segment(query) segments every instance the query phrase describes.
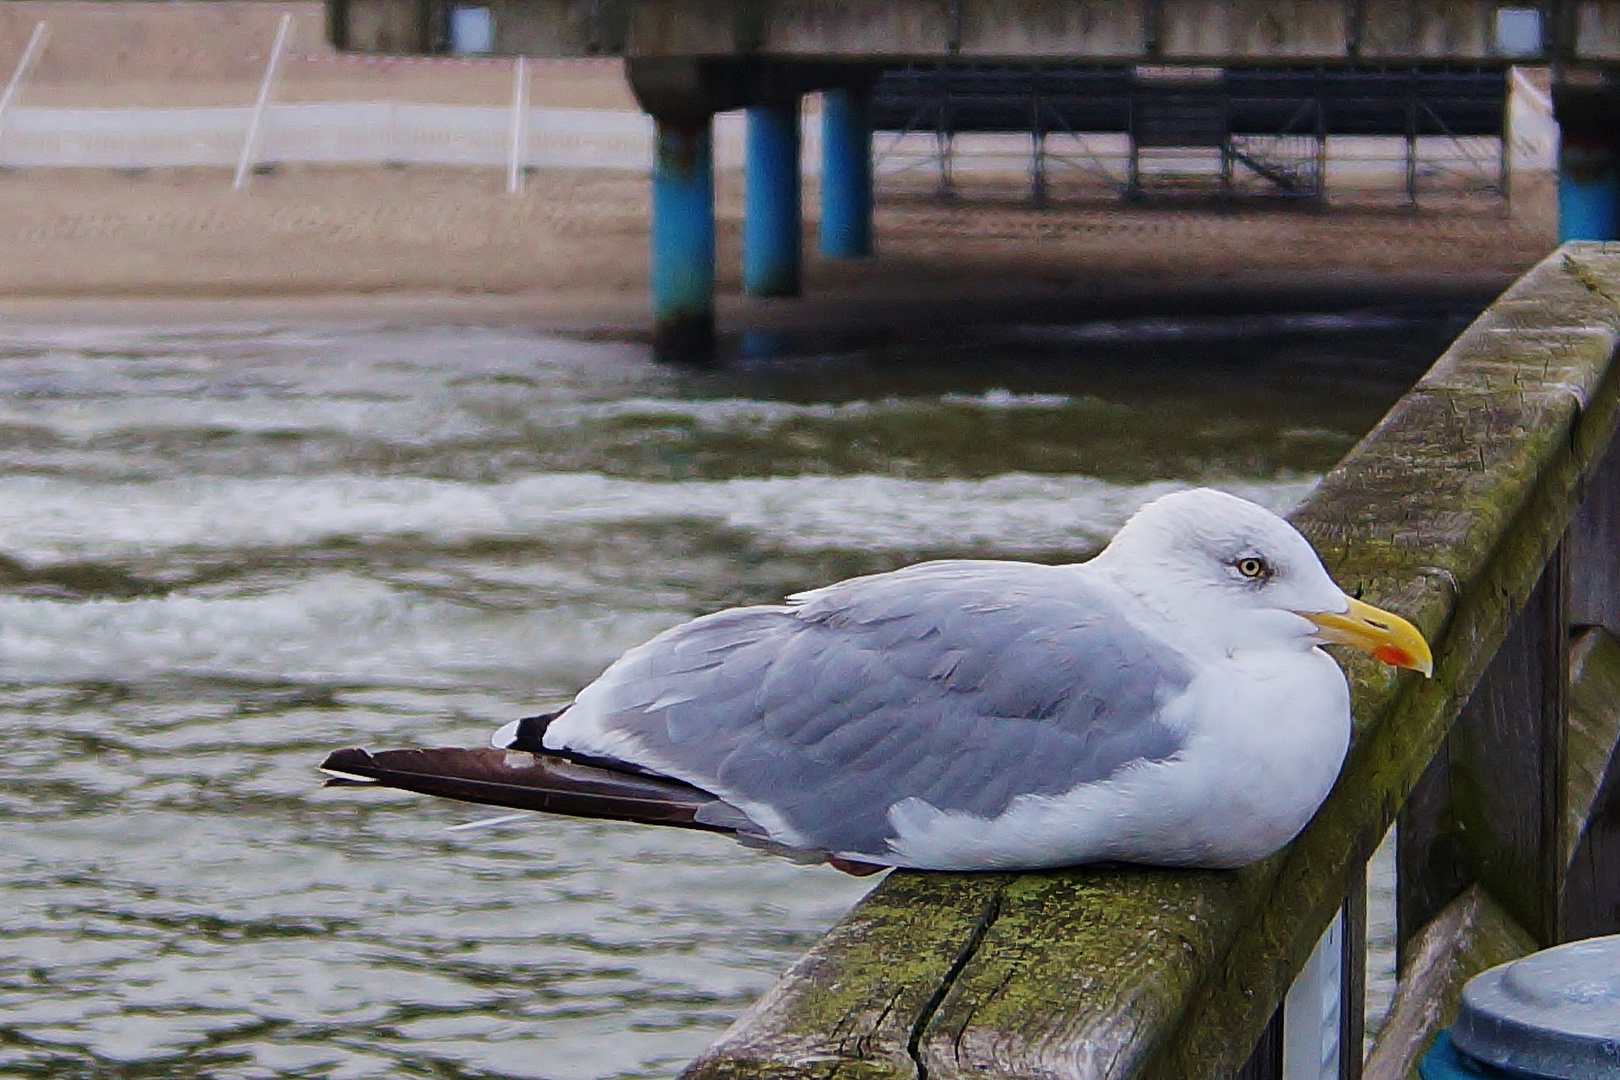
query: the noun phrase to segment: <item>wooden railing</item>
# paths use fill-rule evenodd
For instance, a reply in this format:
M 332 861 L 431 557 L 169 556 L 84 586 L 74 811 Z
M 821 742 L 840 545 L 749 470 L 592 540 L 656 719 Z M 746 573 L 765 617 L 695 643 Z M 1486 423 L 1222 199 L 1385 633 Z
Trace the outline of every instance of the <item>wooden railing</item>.
M 1415 1060 L 1446 1021 L 1467 975 L 1538 946 L 1620 928 L 1620 768 L 1614 752 L 1620 710 L 1620 444 L 1609 450 L 1620 407 L 1620 247 L 1576 243 L 1560 249 L 1504 294 L 1334 470 L 1293 517 L 1343 586 L 1412 618 L 1435 646 L 1433 681 L 1346 656 L 1355 702 L 1355 736 L 1339 782 L 1302 836 L 1277 855 L 1237 872 L 1089 868 L 1017 875 L 893 872 L 682 1075 L 685 1080 L 895 1080 L 1296 1077 L 1394 1080 L 1415 1075 Z M 1401 980 L 1392 1013 L 1368 1059 L 1361 1059 L 1366 861 L 1397 815 Z

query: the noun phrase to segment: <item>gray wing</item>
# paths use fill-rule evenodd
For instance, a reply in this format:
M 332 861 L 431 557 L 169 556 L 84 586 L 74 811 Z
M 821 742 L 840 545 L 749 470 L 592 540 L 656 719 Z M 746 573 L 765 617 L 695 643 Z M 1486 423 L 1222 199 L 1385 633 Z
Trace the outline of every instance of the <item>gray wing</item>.
M 888 808 L 916 796 L 941 809 L 995 817 L 1019 794 L 1054 795 L 1109 776 L 1131 762 L 1164 760 L 1181 749 L 1181 736 L 1158 720 L 1159 707 L 1187 686 L 1191 669 L 1183 656 L 1129 624 L 1111 595 L 1072 570 L 1023 563 L 951 561 L 848 581 L 798 597 L 797 606 L 744 608 L 717 613 L 673 629 L 625 656 L 578 699 L 606 730 L 647 748 L 644 762 L 737 803 L 764 803 L 818 850 L 883 855 L 892 836 Z

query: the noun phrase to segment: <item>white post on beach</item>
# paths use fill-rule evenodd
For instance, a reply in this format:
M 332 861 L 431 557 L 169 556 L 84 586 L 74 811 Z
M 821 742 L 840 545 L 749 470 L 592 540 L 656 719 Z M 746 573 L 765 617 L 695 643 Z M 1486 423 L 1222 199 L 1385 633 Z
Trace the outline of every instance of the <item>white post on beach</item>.
M 14 99 L 25 80 L 30 69 L 43 47 L 48 31 L 47 21 L 42 20 L 36 23 L 23 53 L 12 75 L 0 96 L 0 133 L 3 133 L 4 119 Z
M 527 106 L 528 95 L 526 61 L 525 57 L 518 57 L 515 62 L 512 110 L 510 128 L 508 172 L 506 190 L 508 194 L 518 194 L 523 187 L 524 162 L 526 146 Z
M 255 105 L 252 111 L 233 181 L 233 190 L 240 190 L 244 188 L 253 165 L 265 113 L 271 94 L 273 83 L 284 53 L 292 24 L 292 14 L 283 12 Z

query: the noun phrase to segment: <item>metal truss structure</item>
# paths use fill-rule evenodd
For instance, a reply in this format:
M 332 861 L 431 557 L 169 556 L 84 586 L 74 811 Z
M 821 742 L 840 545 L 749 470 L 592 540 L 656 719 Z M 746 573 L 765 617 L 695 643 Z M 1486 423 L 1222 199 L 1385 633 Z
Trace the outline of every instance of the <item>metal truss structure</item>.
M 1425 182 L 1446 183 L 1507 198 L 1509 191 L 1507 120 L 1508 70 L 1500 67 L 1297 68 L 1127 67 L 939 64 L 890 68 L 877 80 L 873 100 L 874 127 L 894 147 L 907 136 L 931 136 L 940 193 L 954 193 L 958 135 L 1026 135 L 1030 194 L 1038 203 L 1050 197 L 1053 169 L 1080 169 L 1131 200 L 1193 191 L 1228 198 L 1256 196 L 1320 200 L 1327 195 L 1330 138 L 1335 139 L 1335 166 L 1402 168 L 1404 196 L 1415 205 Z M 1402 140 L 1399 159 L 1372 151 L 1394 138 Z

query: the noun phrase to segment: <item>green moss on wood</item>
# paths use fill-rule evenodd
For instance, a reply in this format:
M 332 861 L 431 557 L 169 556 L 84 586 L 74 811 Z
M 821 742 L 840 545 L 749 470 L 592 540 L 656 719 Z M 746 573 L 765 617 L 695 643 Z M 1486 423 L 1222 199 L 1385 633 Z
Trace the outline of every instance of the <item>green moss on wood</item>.
M 682 1073 L 684 1080 L 726 1080 L 736 1077 L 884 1080 L 917 1076 L 909 1046 L 915 1029 L 961 957 L 980 936 L 1010 875 L 894 872 L 884 880 L 783 977 L 730 1034 Z
M 1220 916 L 1227 905 L 1253 902 L 1258 882 L 1254 875 L 1137 868 L 1084 868 L 1021 876 L 1004 891 L 998 916 L 931 1021 L 919 1049 L 930 1080 L 986 1075 L 1065 1076 L 1110 1075 L 1132 1067 L 1153 1049 L 1155 1032 L 1169 1032 L 1184 1005 L 1185 989 L 1227 945 L 1231 926 Z

